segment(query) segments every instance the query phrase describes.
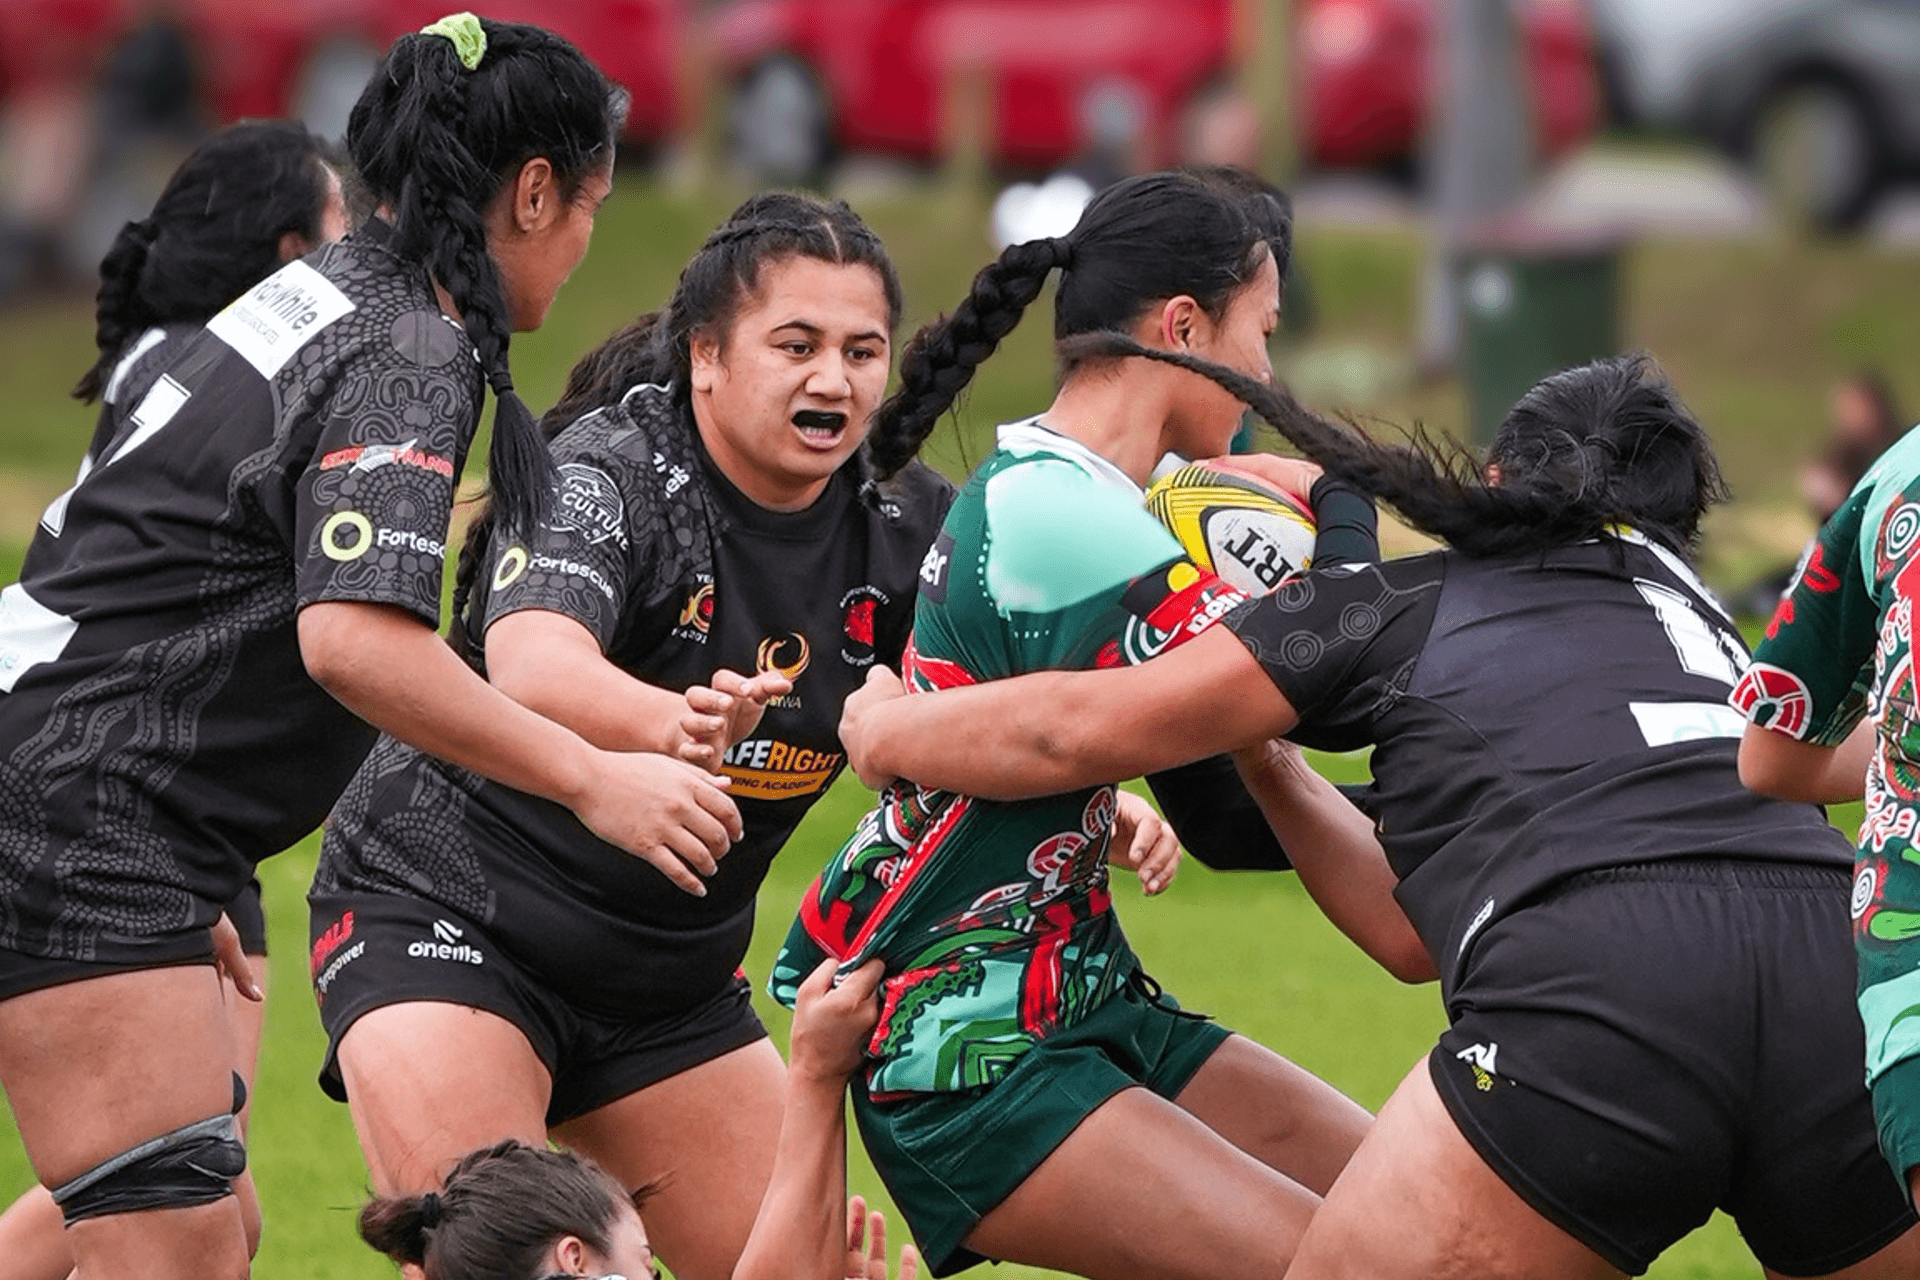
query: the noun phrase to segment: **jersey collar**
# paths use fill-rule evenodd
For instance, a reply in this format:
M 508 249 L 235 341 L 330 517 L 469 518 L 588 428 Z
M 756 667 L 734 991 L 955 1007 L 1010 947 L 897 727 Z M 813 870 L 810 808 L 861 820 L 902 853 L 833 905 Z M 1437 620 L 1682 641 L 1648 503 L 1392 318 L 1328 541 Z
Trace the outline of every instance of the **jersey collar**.
M 1043 452 L 1063 457 L 1075 463 L 1095 478 L 1114 485 L 1130 494 L 1135 501 L 1144 501 L 1144 490 L 1116 465 L 1075 439 L 1044 426 L 1036 417 L 1000 426 L 997 432 L 997 448 L 1019 455 Z

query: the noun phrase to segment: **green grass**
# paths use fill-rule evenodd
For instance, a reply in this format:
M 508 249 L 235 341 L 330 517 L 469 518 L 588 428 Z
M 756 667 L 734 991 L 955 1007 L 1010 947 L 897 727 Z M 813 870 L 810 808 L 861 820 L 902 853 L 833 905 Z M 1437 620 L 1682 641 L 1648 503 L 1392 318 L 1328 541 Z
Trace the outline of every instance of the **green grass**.
M 1920 404 L 1920 367 L 1903 357 L 1920 346 L 1920 260 L 1849 246 L 1685 242 L 1643 244 L 1627 258 L 1625 335 L 1661 358 L 1712 432 L 1740 501 L 1711 525 L 1707 567 L 1720 585 L 1735 585 L 1774 557 L 1788 556 L 1809 530 L 1793 499 L 1792 466 L 1820 447 L 1827 385 L 1859 363 L 1886 364 L 1909 404 Z M 1144 903 L 1128 885 L 1119 891 L 1128 932 L 1153 971 L 1184 1001 L 1292 1057 L 1374 1107 L 1431 1043 L 1443 1021 L 1435 989 L 1398 986 L 1331 930 L 1289 876 L 1220 876 L 1190 865 L 1168 897 Z M 312 840 L 263 866 L 275 961 L 252 1147 L 268 1220 L 258 1274 L 299 1280 L 383 1274 L 384 1268 L 353 1240 L 351 1218 L 364 1193 L 364 1175 L 345 1109 L 326 1101 L 312 1082 L 323 1044 L 306 983 L 304 890 L 315 854 Z M 1280 352 L 1286 368 L 1341 360 L 1363 372 L 1348 408 L 1453 431 L 1464 416 L 1457 386 L 1417 383 L 1404 376 L 1420 243 L 1410 233 L 1307 229 L 1300 244 L 1319 301 L 1321 329 L 1307 346 Z M 549 402 L 573 359 L 639 311 L 664 301 L 683 261 L 726 208 L 725 199 L 676 197 L 626 176 L 605 210 L 592 253 L 540 332 L 515 342 L 516 376 L 530 404 Z M 92 350 L 88 301 L 72 299 L 0 312 L 0 399 L 10 414 L 0 444 L 0 582 L 9 578 L 42 505 L 69 482 L 92 418 L 64 395 Z M 907 287 L 907 329 L 955 302 L 988 252 L 980 211 L 965 202 L 904 194 L 860 206 L 893 250 Z M 959 418 L 930 445 L 931 459 L 955 474 L 984 454 L 991 424 L 1042 408 L 1052 387 L 1045 300 L 982 373 Z M 846 782 L 825 799 L 773 868 L 749 971 L 762 978 L 800 891 L 867 802 Z M 1664 1280 L 1722 1280 L 1756 1270 L 1729 1224 L 1720 1218 L 1666 1256 L 1651 1274 Z M 27 1186 L 31 1176 L 11 1132 L 0 1134 L 0 1197 Z M 877 1195 L 877 1182 L 856 1150 L 854 1187 Z M 777 1038 L 785 1038 L 785 1012 L 763 1009 Z M 1348 775 L 1359 766 L 1338 758 L 1328 771 Z M 1041 1273 L 1009 1266 L 996 1274 L 1019 1278 Z

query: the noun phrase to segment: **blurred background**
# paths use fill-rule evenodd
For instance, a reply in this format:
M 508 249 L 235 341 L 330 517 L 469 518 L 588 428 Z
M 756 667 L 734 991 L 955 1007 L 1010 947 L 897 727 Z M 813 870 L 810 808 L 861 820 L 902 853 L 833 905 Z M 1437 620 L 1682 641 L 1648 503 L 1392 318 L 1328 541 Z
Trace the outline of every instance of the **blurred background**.
M 516 381 L 536 409 L 555 397 L 570 363 L 624 321 L 665 301 L 681 265 L 728 208 L 757 186 L 805 184 L 848 199 L 886 239 L 907 284 L 907 331 L 952 305 L 1000 244 L 1066 230 L 1091 192 L 1127 173 L 1182 162 L 1239 162 L 1286 186 L 1298 210 L 1297 254 L 1275 364 L 1304 401 L 1388 432 L 1417 422 L 1471 444 L 1533 380 L 1564 365 L 1631 347 L 1656 355 L 1711 432 L 1736 495 L 1708 524 L 1706 577 L 1749 618 L 1763 617 L 1807 538 L 1920 400 L 1920 0 L 475 0 L 488 16 L 541 23 L 570 38 L 633 93 L 620 174 L 589 257 L 541 330 L 514 342 Z M 43 507 L 69 484 L 93 420 L 66 392 L 92 359 L 92 294 L 97 261 L 122 221 L 144 214 L 173 166 L 208 129 L 247 116 L 295 115 L 332 138 L 390 39 L 439 18 L 451 0 L 0 0 L 0 582 L 11 577 Z M 1329 931 L 1287 876 L 1238 881 L 1191 867 L 1169 901 L 1129 906 L 1128 929 L 1172 991 L 1276 1046 L 1376 1107 L 1441 1024 L 1433 992 L 1399 990 Z M 309 845 L 264 867 L 278 960 L 256 1147 L 269 1208 L 262 1276 L 377 1275 L 347 1227 L 364 1182 L 345 1116 L 312 1089 L 318 1028 L 302 988 Z M 1017 331 L 929 455 L 956 478 L 987 452 L 992 425 L 1044 406 L 1053 386 L 1045 316 Z M 844 781 L 775 870 L 767 902 L 790 902 L 866 801 Z M 1724 1222 L 1660 1263 L 1657 1277 L 1751 1275 L 1753 1267 Z M 0 1197 L 30 1178 L 9 1133 L 0 1139 Z M 784 934 L 786 911 L 769 906 L 762 932 Z M 1335 777 L 1358 776 L 1364 761 L 1330 760 Z

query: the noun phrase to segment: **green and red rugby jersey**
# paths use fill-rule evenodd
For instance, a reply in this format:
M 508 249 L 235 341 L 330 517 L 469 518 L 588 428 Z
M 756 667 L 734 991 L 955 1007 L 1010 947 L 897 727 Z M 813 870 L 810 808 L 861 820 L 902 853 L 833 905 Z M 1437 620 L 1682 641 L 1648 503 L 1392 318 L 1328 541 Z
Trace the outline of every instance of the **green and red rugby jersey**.
M 848 972 L 877 957 L 886 962 L 882 1012 L 870 1044 L 869 1090 L 878 1097 L 990 1085 L 1040 1039 L 1085 1017 L 1130 978 L 1137 966 L 1111 906 L 1106 865 L 1118 792 L 1108 785 L 1027 801 L 998 803 L 900 783 L 890 787 L 807 892 L 769 983 L 776 998 L 791 1005 L 800 981 L 829 954 Z M 1205 630 L 1246 596 L 1190 561 L 1175 540 L 1141 508 L 1142 492 L 1124 473 L 1086 447 L 1030 421 L 1002 428 L 998 447 L 961 492 L 924 563 L 903 676 L 914 691 L 950 687 L 1042 670 L 1110 667 L 1139 662 Z
M 1867 1038 L 1867 1070 L 1883 1149 L 1901 1175 L 1920 1163 L 1920 840 L 1920 723 L 1914 680 L 1914 610 L 1920 598 L 1920 433 L 1910 434 L 1883 456 L 1823 528 L 1769 625 L 1752 664 L 1733 696 L 1733 704 L 1754 722 L 1794 739 L 1835 748 L 1866 715 L 1877 726 L 1877 744 L 1865 783 L 1865 817 L 1858 836 L 1852 912 L 1859 967 L 1858 1000 Z

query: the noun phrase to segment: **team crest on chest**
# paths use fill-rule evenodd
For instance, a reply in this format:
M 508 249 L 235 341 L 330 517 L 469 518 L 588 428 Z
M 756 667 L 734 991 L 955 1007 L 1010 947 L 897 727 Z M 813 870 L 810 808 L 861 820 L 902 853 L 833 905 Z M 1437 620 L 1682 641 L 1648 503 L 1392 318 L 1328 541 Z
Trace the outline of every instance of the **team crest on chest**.
M 841 601 L 844 634 L 841 655 L 845 662 L 856 667 L 870 666 L 876 659 L 876 618 L 878 607 L 891 603 L 888 594 L 873 585 L 864 585 L 847 592 Z
M 763 639 L 756 652 L 756 674 L 778 673 L 796 684 L 811 662 L 811 646 L 803 634 L 796 632 Z M 801 702 L 797 692 L 769 699 L 767 706 L 799 710 Z
M 689 593 L 679 612 L 673 634 L 676 638 L 704 645 L 711 630 L 715 605 L 714 588 L 711 576 L 703 574 Z

